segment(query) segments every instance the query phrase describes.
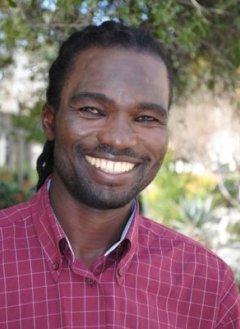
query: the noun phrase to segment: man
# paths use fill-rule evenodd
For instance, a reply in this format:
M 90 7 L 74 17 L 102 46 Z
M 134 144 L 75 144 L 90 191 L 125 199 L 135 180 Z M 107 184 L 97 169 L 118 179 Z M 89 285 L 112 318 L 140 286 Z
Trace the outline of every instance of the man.
M 235 329 L 240 328 L 240 304 L 236 287 L 231 270 L 224 262 L 196 242 L 142 216 L 139 212 L 136 197 L 154 178 L 163 160 L 167 148 L 168 138 L 167 123 L 172 90 L 171 69 L 159 44 L 144 31 L 113 22 L 105 22 L 100 27 L 91 26 L 73 34 L 62 46 L 57 57 L 50 70 L 46 104 L 43 111 L 43 125 L 47 139 L 43 152 L 38 161 L 39 191 L 29 202 L 1 211 L 1 273 L 0 328 L 136 328 Z

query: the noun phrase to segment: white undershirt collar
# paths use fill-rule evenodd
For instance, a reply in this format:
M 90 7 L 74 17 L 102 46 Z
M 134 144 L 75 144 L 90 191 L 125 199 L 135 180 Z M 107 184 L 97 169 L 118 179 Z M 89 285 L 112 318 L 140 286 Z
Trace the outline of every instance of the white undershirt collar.
M 111 246 L 104 254 L 104 256 L 108 256 L 111 252 L 117 248 L 125 238 L 128 232 L 134 217 L 136 210 L 136 200 L 134 199 L 132 203 L 131 210 L 131 214 L 122 232 L 120 239 Z M 56 221 L 57 221 L 58 225 L 60 225 L 61 228 L 65 234 L 67 243 L 72 254 L 73 258 L 75 258 L 74 252 L 70 242 L 66 234 L 60 224 L 56 217 L 57 216 L 54 216 Z M 51 178 L 47 183 L 47 191 L 49 191 L 50 186 L 51 182 Z

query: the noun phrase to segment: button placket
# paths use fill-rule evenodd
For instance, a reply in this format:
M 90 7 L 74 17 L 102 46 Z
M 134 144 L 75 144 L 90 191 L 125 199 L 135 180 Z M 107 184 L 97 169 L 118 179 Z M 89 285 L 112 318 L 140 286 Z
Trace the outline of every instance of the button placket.
M 117 271 L 118 276 L 121 277 L 123 276 L 123 269 L 122 268 L 118 268 Z
M 122 286 L 124 282 L 124 272 L 123 268 L 117 268 L 116 274 L 116 278 L 119 285 Z
M 96 282 L 94 279 L 87 277 L 85 279 L 86 284 L 90 286 L 93 286 Z
M 55 260 L 52 264 L 52 268 L 55 272 L 56 271 L 59 269 L 60 265 L 59 261 L 57 260 Z

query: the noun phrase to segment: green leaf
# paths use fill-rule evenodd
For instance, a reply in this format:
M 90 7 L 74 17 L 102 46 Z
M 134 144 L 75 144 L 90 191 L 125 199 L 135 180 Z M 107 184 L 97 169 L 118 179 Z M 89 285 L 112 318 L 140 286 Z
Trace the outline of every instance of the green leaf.
M 7 0 L 10 7 L 16 8 L 17 6 L 15 1 L 13 0 Z

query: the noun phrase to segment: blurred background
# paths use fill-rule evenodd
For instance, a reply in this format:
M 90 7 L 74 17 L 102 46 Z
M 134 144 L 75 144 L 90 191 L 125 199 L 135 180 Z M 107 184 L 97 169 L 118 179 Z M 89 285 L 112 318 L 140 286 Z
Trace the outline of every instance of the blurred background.
M 0 0 L 0 194 L 0 209 L 28 199 L 34 192 L 37 178 L 35 167 L 36 160 L 41 151 L 44 140 L 40 119 L 41 109 L 45 99 L 45 91 L 48 79 L 47 73 L 50 64 L 55 58 L 59 44 L 73 31 L 91 23 L 98 24 L 108 19 L 120 20 L 128 24 L 139 25 L 150 29 L 163 44 L 172 60 L 175 74 L 174 85 L 174 98 L 170 119 L 170 147 L 163 166 L 155 181 L 141 195 L 142 208 L 145 214 L 201 242 L 215 252 L 231 266 L 240 282 L 240 83 L 240 2 L 236 0 L 203 1 L 191 0 L 170 0 L 166 1 L 142 0 L 123 1 L 119 0 L 88 1 L 60 0 Z

